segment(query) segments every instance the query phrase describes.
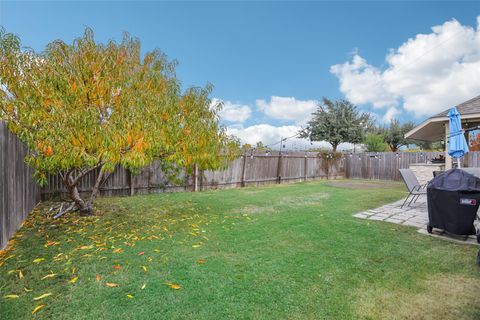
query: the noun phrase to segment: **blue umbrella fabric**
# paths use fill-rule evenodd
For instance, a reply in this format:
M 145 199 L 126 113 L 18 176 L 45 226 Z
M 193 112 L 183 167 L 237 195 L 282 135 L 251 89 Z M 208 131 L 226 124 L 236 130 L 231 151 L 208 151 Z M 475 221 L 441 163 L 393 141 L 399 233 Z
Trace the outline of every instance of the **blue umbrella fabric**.
M 449 126 L 450 132 L 448 144 L 448 153 L 451 157 L 455 158 L 459 158 L 464 156 L 465 154 L 469 152 L 468 145 L 465 138 L 464 133 L 461 126 L 461 120 L 460 115 L 456 107 L 452 107 L 448 114 L 449 120 Z

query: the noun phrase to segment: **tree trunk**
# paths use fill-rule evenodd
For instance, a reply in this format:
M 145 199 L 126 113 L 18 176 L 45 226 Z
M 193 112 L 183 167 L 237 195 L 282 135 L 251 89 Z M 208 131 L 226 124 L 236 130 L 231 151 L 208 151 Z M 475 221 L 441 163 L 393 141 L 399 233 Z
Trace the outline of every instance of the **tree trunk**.
M 67 186 L 67 189 L 69 193 L 70 198 L 75 202 L 77 209 L 82 215 L 90 215 L 93 211 L 91 204 L 90 204 L 82 199 L 79 193 L 76 185 L 70 185 L 72 186 Z
M 71 199 L 75 204 L 77 209 L 81 215 L 91 215 L 93 212 L 93 202 L 99 191 L 103 176 L 104 175 L 103 164 L 99 164 L 96 168 L 93 168 L 83 172 L 75 178 L 72 176 L 74 171 L 72 169 L 64 175 L 62 175 L 62 179 L 65 186 Z M 100 167 L 100 171 L 96 180 L 96 182 L 92 189 L 91 193 L 87 200 L 82 199 L 78 190 L 77 186 L 81 178 L 98 167 Z
M 102 166 L 96 180 L 96 182 L 92 190 L 92 192 L 87 203 L 87 206 L 91 208 L 93 207 L 93 202 L 99 191 L 100 186 L 103 178 L 103 172 L 104 174 L 103 166 Z

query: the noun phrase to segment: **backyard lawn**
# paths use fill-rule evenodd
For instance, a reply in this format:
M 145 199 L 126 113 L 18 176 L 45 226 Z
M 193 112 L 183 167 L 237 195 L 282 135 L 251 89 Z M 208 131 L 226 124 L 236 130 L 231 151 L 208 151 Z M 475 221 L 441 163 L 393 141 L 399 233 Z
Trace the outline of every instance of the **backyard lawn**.
M 27 220 L 0 259 L 0 319 L 48 318 L 53 319 L 417 319 L 480 319 L 480 272 L 475 263 L 477 247 L 456 244 L 419 234 L 415 228 L 354 218 L 351 214 L 404 197 L 404 186 L 396 183 L 365 182 L 334 185 L 330 180 L 304 183 L 195 193 L 156 194 L 123 198 L 103 198 L 98 200 L 97 216 L 89 218 L 69 217 L 53 221 L 44 217 L 41 207 Z

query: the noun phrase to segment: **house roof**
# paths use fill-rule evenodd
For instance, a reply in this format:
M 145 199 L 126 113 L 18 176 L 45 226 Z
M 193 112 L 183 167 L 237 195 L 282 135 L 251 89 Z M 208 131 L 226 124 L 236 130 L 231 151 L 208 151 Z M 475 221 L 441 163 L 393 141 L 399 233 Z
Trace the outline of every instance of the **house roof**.
M 461 115 L 474 114 L 480 114 L 480 95 L 476 97 L 475 97 L 456 106 L 458 111 Z M 432 118 L 445 117 L 449 116 L 448 115 L 450 108 L 438 114 L 431 117 Z
M 405 134 L 405 137 L 411 139 L 425 141 L 437 141 L 445 137 L 445 124 L 448 120 L 448 113 L 450 109 L 448 109 L 440 113 L 431 117 Z M 480 95 L 456 106 L 460 114 L 463 121 L 475 121 L 480 122 Z

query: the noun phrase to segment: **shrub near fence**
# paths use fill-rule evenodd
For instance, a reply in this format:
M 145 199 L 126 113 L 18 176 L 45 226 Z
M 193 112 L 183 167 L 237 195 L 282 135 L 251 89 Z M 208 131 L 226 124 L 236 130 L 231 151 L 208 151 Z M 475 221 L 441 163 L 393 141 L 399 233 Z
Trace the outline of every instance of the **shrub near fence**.
M 0 122 L 0 250 L 6 247 L 8 240 L 21 225 L 25 218 L 40 200 L 40 189 L 35 183 L 32 177 L 34 170 L 25 164 L 24 158 L 27 154 L 28 150 L 20 140 L 13 134 L 9 131 L 4 123 Z

